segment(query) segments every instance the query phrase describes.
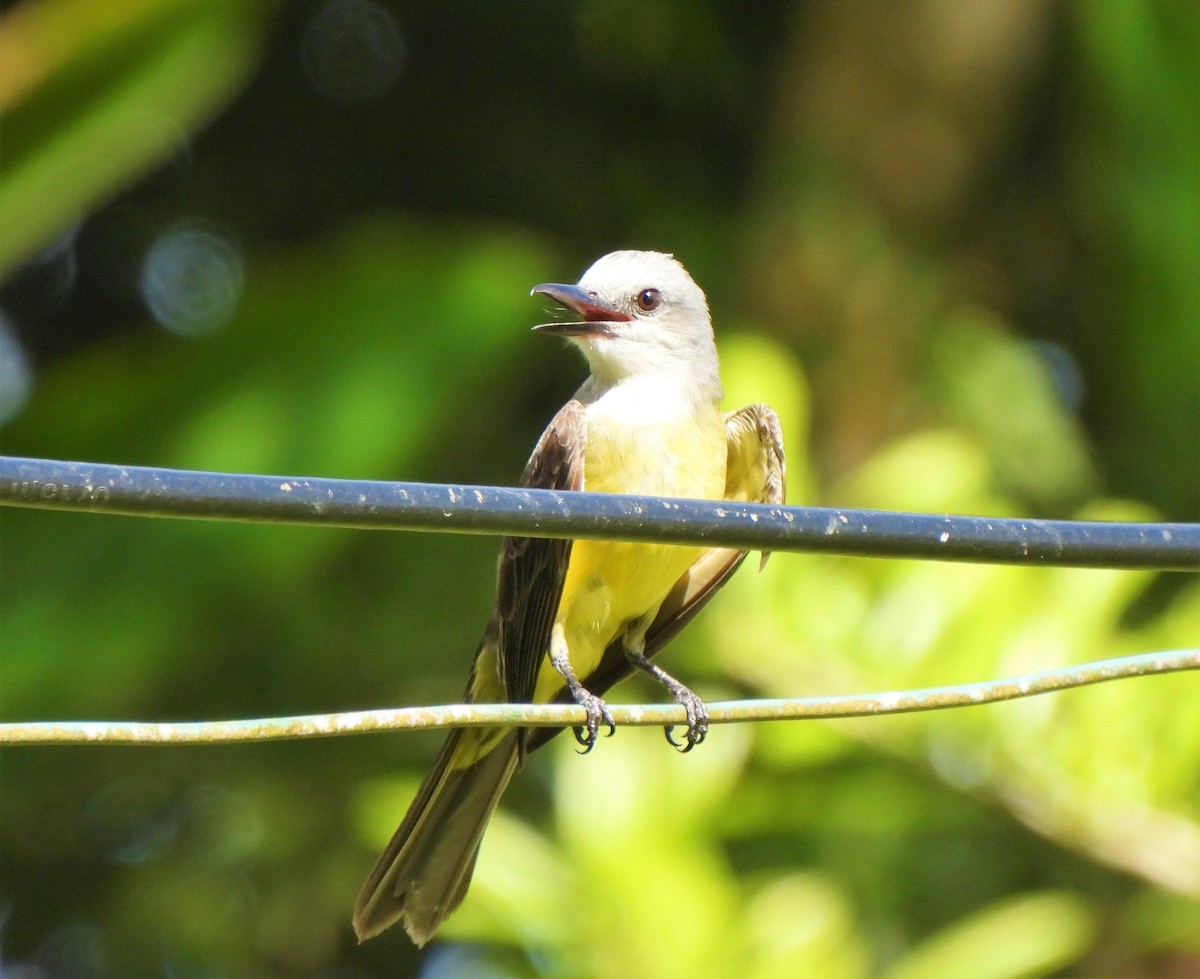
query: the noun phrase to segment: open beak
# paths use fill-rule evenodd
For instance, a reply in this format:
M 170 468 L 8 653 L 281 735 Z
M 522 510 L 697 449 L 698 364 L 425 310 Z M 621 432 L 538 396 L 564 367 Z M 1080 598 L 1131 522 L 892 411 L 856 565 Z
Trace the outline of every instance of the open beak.
M 531 295 L 543 294 L 565 308 L 581 316 L 583 321 L 577 321 L 542 324 L 532 327 L 536 331 L 552 335 L 568 337 L 608 336 L 613 334 L 613 324 L 632 320 L 632 316 L 622 311 L 610 307 L 598 301 L 596 297 L 574 285 L 546 283 L 535 286 L 531 291 Z

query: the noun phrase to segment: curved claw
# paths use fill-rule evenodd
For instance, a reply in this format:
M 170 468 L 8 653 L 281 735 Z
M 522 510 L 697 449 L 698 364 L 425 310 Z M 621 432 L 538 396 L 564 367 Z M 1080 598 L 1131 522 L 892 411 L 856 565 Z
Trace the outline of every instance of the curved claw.
M 681 743 L 673 738 L 674 725 L 664 728 L 665 737 L 672 746 L 682 753 L 687 753 L 706 739 L 708 731 L 708 712 L 707 707 L 699 696 L 685 688 L 676 694 L 676 701 L 685 708 L 687 719 L 685 740 Z
M 589 727 L 580 726 L 572 729 L 574 737 L 581 748 L 577 753 L 582 754 L 590 753 L 594 747 L 597 735 L 596 732 Z
M 678 742 L 672 735 L 675 725 L 664 728 L 665 739 L 677 750 L 681 753 L 688 753 L 696 746 L 703 743 L 707 736 L 707 728 L 698 729 L 688 728 L 685 742 Z
M 576 700 L 587 712 L 587 725 L 574 728 L 573 733 L 578 744 L 582 746 L 581 754 L 587 754 L 594 748 L 601 723 L 608 726 L 607 738 L 613 736 L 616 730 L 615 722 L 606 704 L 601 698 L 584 691 L 585 696 L 576 696 Z

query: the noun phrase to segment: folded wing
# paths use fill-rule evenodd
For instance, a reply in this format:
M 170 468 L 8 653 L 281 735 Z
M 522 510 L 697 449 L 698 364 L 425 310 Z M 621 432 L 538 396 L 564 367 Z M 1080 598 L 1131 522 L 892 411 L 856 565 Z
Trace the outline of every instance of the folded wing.
M 781 429 L 777 415 L 766 405 L 754 404 L 726 414 L 727 456 L 725 499 L 734 502 L 749 502 L 781 505 L 785 500 L 786 468 Z M 727 548 L 710 548 L 703 552 L 681 577 L 662 604 L 645 637 L 645 655 L 652 657 L 682 630 L 708 602 L 740 566 L 748 551 Z M 631 672 L 629 662 L 618 639 L 608 647 L 596 671 L 583 681 L 590 692 L 601 695 Z M 527 731 L 526 750 L 535 750 L 562 729 L 538 728 Z M 560 702 L 572 702 L 568 693 L 558 698 Z M 769 555 L 764 552 L 760 566 L 764 566 Z

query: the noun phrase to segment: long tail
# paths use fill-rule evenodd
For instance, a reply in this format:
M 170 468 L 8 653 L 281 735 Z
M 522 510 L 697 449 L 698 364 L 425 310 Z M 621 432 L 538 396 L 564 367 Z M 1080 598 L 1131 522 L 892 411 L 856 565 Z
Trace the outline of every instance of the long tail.
M 360 892 L 352 921 L 359 941 L 370 938 L 400 920 L 414 943 L 422 947 L 466 895 L 485 825 L 519 762 L 518 731 L 506 732 L 499 741 L 489 745 L 478 744 L 482 731 L 456 729 L 449 735 L 404 818 Z

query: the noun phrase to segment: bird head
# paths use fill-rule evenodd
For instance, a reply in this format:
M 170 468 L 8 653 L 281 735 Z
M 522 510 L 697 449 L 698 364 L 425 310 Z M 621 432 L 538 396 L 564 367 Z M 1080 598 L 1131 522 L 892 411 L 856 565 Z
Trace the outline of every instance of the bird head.
M 705 296 L 682 265 L 670 255 L 658 252 L 629 250 L 612 252 L 597 260 L 574 285 L 548 283 L 535 286 L 530 294 L 546 296 L 582 319 L 534 326 L 539 333 L 568 337 L 581 348 L 597 381 L 606 387 L 631 377 L 650 376 L 665 382 L 678 381 L 696 389 L 719 392 L 720 386 L 712 328 Z

